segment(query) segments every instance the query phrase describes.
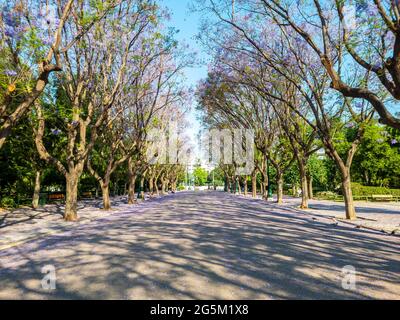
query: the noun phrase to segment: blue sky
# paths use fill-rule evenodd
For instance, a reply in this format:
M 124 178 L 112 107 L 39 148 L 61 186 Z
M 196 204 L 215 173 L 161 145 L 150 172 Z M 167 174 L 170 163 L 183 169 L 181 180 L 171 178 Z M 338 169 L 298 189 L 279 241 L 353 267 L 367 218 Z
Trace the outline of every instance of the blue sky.
M 168 26 L 172 26 L 179 30 L 179 33 L 176 35 L 176 39 L 180 42 L 184 42 L 190 45 L 193 50 L 198 52 L 202 58 L 207 58 L 206 54 L 202 50 L 201 46 L 196 42 L 195 37 L 199 31 L 200 17 L 198 13 L 190 12 L 189 5 L 193 0 L 161 0 L 161 2 L 171 10 L 171 20 L 167 24 Z M 207 75 L 207 65 L 203 65 L 199 67 L 187 69 L 186 72 L 190 84 L 196 85 L 197 81 L 203 78 Z
M 191 12 L 189 6 L 192 0 L 161 0 L 162 4 L 168 7 L 171 13 L 171 20 L 166 24 L 179 30 L 179 32 L 176 36 L 176 38 L 179 42 L 183 42 L 189 45 L 192 50 L 198 52 L 200 59 L 207 59 L 207 54 L 202 51 L 202 47 L 196 42 L 195 37 L 199 31 L 200 21 L 199 13 Z M 188 68 L 184 71 L 187 79 L 188 85 L 195 88 L 199 80 L 205 78 L 207 75 L 207 65 L 203 64 L 192 68 Z M 189 126 L 187 132 L 192 139 L 192 143 L 195 144 L 196 136 L 202 127 L 196 118 L 196 114 L 193 106 L 192 110 L 188 115 Z M 198 154 L 199 150 L 194 150 Z

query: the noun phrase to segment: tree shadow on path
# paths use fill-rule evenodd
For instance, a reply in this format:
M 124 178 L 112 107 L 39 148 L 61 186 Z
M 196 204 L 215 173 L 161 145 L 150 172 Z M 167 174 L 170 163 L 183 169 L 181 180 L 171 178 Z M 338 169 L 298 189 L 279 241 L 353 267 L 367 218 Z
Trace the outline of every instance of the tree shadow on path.
M 0 298 L 133 299 L 345 299 L 400 298 L 400 242 L 398 238 L 314 220 L 307 216 L 261 202 L 216 192 L 183 193 L 155 201 L 138 213 L 126 211 L 82 225 L 70 232 L 50 237 L 0 252 Z M 48 264 L 55 265 L 57 272 L 57 289 L 48 293 L 40 288 L 41 268 Z M 354 266 L 357 272 L 356 290 L 343 290 L 342 285 L 342 268 L 348 265 Z

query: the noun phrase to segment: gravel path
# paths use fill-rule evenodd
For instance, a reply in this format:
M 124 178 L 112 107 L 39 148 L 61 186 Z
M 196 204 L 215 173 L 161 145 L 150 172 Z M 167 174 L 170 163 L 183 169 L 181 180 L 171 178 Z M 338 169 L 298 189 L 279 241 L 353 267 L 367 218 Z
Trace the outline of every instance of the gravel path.
M 58 234 L 48 235 L 12 248 L 0 251 L 0 298 L 25 299 L 113 299 L 340 299 L 400 299 L 400 238 L 357 228 L 344 224 L 334 225 L 330 219 L 303 214 L 286 206 L 269 205 L 261 200 L 240 197 L 218 192 L 187 192 L 152 200 L 140 206 L 127 206 L 105 217 L 79 224 Z M 41 288 L 42 268 L 47 265 L 53 265 L 56 270 L 57 281 L 55 290 L 47 291 Z M 352 265 L 356 272 L 356 288 L 348 291 L 342 288 L 342 267 Z

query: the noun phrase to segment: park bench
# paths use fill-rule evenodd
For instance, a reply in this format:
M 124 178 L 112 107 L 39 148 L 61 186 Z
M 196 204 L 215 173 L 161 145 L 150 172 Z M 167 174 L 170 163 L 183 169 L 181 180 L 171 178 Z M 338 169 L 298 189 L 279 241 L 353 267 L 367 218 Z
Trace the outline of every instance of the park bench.
M 65 197 L 64 193 L 63 193 L 57 192 L 59 193 L 50 193 L 48 196 L 48 200 L 51 201 L 62 201 L 66 198 Z
M 371 197 L 373 201 L 393 201 L 393 195 L 372 195 L 372 197 Z
M 92 199 L 93 197 L 93 196 L 92 192 L 84 192 L 81 194 L 81 198 L 84 199 Z

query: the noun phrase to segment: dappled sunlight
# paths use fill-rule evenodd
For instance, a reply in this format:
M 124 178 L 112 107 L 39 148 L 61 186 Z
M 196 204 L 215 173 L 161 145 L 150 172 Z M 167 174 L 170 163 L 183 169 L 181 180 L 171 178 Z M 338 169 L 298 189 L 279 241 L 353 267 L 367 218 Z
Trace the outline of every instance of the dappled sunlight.
M 121 212 L 76 228 L 72 237 L 67 235 L 54 236 L 0 252 L 1 279 L 0 297 L 21 298 L 39 297 L 66 298 L 169 299 L 278 299 L 295 298 L 308 299 L 357 298 L 365 299 L 382 297 L 389 298 L 399 298 L 400 286 L 400 261 L 399 238 L 381 235 L 344 226 L 337 226 L 321 221 L 314 221 L 310 217 L 271 206 L 264 202 L 257 202 L 222 193 L 183 193 L 168 197 L 138 214 Z M 50 293 L 43 292 L 39 283 L 42 276 L 40 269 L 44 264 L 53 264 L 57 271 L 57 289 Z M 341 268 L 346 265 L 353 265 L 357 271 L 357 289 L 352 292 L 341 288 Z

